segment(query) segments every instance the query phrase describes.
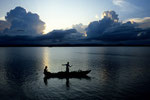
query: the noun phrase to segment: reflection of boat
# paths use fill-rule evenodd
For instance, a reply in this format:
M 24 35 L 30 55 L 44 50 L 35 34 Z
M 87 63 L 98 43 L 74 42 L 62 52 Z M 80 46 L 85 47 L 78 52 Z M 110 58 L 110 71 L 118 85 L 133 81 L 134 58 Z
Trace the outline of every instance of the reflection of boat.
M 80 71 L 73 71 L 68 73 L 66 72 L 51 73 L 49 72 L 43 73 L 45 74 L 45 78 L 88 78 L 87 74 L 91 72 L 91 70 L 84 71 L 78 70 Z

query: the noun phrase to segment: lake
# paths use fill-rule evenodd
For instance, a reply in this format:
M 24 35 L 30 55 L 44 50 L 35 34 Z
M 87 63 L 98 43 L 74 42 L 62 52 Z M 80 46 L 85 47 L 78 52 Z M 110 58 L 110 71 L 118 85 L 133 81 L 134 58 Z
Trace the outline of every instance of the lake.
M 51 47 L 1 47 L 0 50 L 0 100 L 64 100 L 68 99 L 81 100 L 112 100 L 139 99 L 150 98 L 150 47 Z M 87 75 L 91 78 L 85 79 L 61 79 L 55 78 L 44 81 L 44 77 L 43 72 L 45 66 L 48 66 L 48 70 L 52 72 L 65 71 L 65 66 L 61 66 L 69 61 L 72 66 L 69 71 L 80 70 L 93 70 Z

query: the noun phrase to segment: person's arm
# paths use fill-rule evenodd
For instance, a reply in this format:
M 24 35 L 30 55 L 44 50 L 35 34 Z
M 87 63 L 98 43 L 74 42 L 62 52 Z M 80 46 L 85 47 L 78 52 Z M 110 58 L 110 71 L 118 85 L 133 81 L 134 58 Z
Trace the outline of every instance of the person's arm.
M 66 64 L 62 64 L 62 66 L 66 66 Z

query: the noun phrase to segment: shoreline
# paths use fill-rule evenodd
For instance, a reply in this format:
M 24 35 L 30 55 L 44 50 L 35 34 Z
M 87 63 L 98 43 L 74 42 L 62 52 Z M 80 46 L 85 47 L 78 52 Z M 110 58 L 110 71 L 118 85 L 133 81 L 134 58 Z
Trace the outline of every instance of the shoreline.
M 66 45 L 0 45 L 0 47 L 150 47 L 150 45 L 97 45 L 99 44 L 87 45 L 83 44 L 79 45 L 72 45 L 68 44 Z

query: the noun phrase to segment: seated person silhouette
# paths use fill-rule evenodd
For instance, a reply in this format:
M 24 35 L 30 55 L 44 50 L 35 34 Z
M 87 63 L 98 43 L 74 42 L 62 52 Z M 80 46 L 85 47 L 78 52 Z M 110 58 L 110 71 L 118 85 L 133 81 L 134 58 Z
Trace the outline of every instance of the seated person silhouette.
M 47 74 L 48 73 L 47 66 L 45 66 L 44 73 L 45 74 Z

